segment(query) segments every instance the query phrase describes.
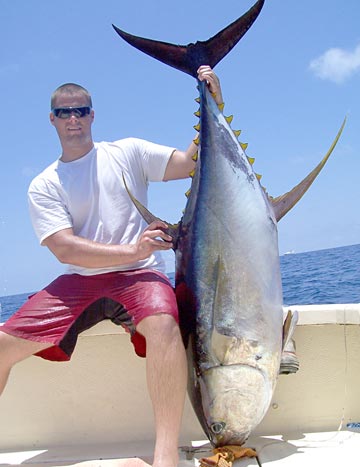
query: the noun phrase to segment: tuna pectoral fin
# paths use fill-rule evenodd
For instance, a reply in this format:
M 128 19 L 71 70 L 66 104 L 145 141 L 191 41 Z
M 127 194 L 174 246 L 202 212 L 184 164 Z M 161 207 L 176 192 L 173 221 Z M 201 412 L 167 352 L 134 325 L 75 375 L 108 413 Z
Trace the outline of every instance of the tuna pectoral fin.
M 197 69 L 202 65 L 209 65 L 213 68 L 236 44 L 251 26 L 259 14 L 263 6 L 265 0 L 259 0 L 246 13 L 216 35 L 210 39 L 204 42 L 200 41 L 194 44 L 182 45 L 177 45 L 135 36 L 120 29 L 113 25 L 116 32 L 128 43 L 143 52 L 162 62 L 191 75 L 196 78 L 197 76 Z
M 179 228 L 179 224 L 171 224 L 159 218 L 154 215 L 134 197 L 127 186 L 125 178 L 122 174 L 124 185 L 128 194 L 132 201 L 135 206 L 145 221 L 149 224 L 154 221 L 160 221 L 165 222 L 168 226 L 166 233 L 170 235 L 173 239 L 174 246 L 176 245 L 178 236 Z
M 269 197 L 271 203 L 273 207 L 277 222 L 298 202 L 308 189 L 311 185 L 324 166 L 330 156 L 338 141 L 340 137 L 346 122 L 346 118 L 345 118 L 329 150 L 325 156 L 319 164 L 314 168 L 312 172 L 296 186 L 289 192 L 280 196 L 275 198 Z
M 298 321 L 298 313 L 296 310 L 294 311 L 289 310 L 285 319 L 283 327 L 283 348 L 282 346 L 283 350 L 288 342 L 289 342 L 293 335 Z

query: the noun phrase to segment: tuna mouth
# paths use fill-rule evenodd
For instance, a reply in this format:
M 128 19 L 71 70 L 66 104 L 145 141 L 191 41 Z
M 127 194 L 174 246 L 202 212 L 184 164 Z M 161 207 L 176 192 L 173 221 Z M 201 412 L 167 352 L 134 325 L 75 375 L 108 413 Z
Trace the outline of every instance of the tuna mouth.
M 208 371 L 219 369 L 223 370 L 225 368 L 235 368 L 235 371 L 241 368 L 245 369 L 247 368 L 251 370 L 252 369 L 258 372 L 263 375 L 264 379 L 266 377 L 263 369 L 259 367 L 256 363 L 246 361 L 243 362 L 238 362 L 234 363 L 226 364 L 215 365 L 207 369 L 204 373 Z

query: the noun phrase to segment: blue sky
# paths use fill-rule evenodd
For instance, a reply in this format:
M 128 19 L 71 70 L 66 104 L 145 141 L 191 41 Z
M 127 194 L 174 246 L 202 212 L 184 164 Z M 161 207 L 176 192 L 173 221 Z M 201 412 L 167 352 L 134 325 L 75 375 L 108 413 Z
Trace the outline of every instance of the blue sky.
M 129 136 L 136 136 L 185 149 L 194 135 L 197 90 L 195 80 L 144 55 L 123 42 L 112 29 L 111 24 L 138 35 L 181 44 L 207 39 L 241 15 L 254 3 L 250 0 L 198 1 L 170 2 L 166 0 L 119 0 L 56 2 L 41 0 L 0 0 L 0 41 L 1 45 L 0 80 L 2 112 L 1 124 L 0 225 L 0 296 L 39 290 L 64 270 L 46 248 L 39 246 L 29 220 L 26 196 L 27 188 L 32 178 L 60 155 L 60 148 L 56 134 L 48 119 L 50 94 L 59 84 L 71 81 L 84 85 L 92 93 L 95 112 L 94 140 L 113 140 Z M 300 252 L 360 243 L 359 201 L 360 197 L 360 2 L 356 0 L 303 0 L 299 2 L 284 0 L 267 0 L 258 20 L 241 41 L 216 68 L 222 83 L 226 114 L 234 114 L 233 129 L 242 129 L 242 141 L 249 143 L 247 154 L 255 158 L 255 170 L 263 175 L 262 182 L 270 194 L 277 196 L 291 189 L 316 165 L 326 152 L 346 115 L 348 119 L 343 135 L 323 172 L 300 202 L 279 224 L 279 241 L 280 253 L 292 250 Z M 151 184 L 150 190 L 150 210 L 172 223 L 179 220 L 186 201 L 184 193 L 191 185 L 186 181 Z M 167 255 L 168 269 L 173 270 L 173 255 Z

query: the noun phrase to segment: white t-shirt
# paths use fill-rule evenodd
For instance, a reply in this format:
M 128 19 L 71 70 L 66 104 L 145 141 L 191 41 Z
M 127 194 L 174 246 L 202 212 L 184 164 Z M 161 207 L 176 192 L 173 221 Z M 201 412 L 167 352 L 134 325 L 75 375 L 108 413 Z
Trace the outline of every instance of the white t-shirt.
M 49 236 L 63 229 L 72 228 L 75 235 L 106 244 L 134 244 L 147 225 L 140 215 L 130 199 L 123 182 L 123 173 L 130 192 L 144 205 L 147 206 L 147 189 L 149 181 L 162 181 L 170 157 L 175 148 L 159 145 L 135 138 L 126 138 L 112 143 L 106 142 L 95 143 L 93 149 L 80 159 L 65 163 L 58 160 L 48 167 L 31 182 L 28 192 L 30 215 L 35 232 L 41 243 Z M 116 267 L 102 268 L 85 268 L 68 264 L 67 272 L 85 275 L 93 275 L 112 271 L 145 268 L 152 268 L 164 272 L 164 264 L 159 252 L 155 252 L 152 256 L 139 262 Z

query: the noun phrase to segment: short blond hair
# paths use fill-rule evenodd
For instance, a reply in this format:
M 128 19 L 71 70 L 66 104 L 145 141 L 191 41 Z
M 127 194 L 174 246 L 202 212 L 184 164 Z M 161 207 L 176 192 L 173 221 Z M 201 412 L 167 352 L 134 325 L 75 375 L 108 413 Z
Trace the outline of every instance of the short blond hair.
M 92 101 L 90 93 L 83 87 L 77 84 L 73 83 L 65 83 L 57 88 L 53 93 L 51 97 L 51 109 L 55 108 L 56 99 L 61 95 L 67 95 L 71 96 L 80 94 L 86 97 L 88 105 L 92 108 Z

